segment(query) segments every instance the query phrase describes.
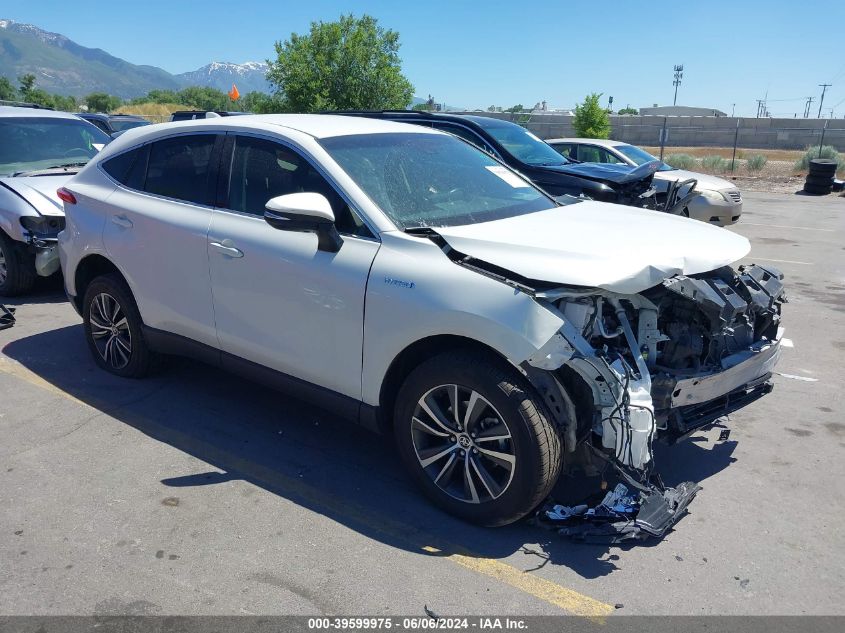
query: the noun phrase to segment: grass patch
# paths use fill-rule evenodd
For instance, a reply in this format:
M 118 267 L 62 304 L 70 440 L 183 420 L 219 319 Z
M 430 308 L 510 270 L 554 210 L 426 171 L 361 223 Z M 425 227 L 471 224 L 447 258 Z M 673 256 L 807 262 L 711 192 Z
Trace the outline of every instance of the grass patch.
M 794 169 L 797 171 L 807 171 L 809 168 L 809 161 L 816 158 L 836 160 L 838 166 L 837 170 L 842 170 L 845 166 L 845 159 L 832 145 L 827 145 L 820 148 L 818 146 L 808 147 L 803 155 L 795 162 Z
M 694 156 L 684 153 L 678 154 L 671 154 L 665 157 L 664 162 L 669 165 L 677 169 L 692 170 L 696 165 L 696 160 Z
M 746 166 L 749 171 L 759 171 L 765 166 L 768 161 L 766 156 L 758 153 L 750 155 L 746 160 Z
M 156 122 L 162 122 L 169 121 L 172 113 L 176 111 L 190 109 L 186 106 L 181 104 L 169 103 L 164 104 L 154 103 L 145 103 L 133 105 L 125 105 L 118 108 L 114 113 L 121 114 L 130 114 L 142 116 Z
M 707 170 L 720 173 L 726 171 L 730 164 L 729 160 L 719 155 L 710 155 L 702 158 L 701 163 L 702 167 Z

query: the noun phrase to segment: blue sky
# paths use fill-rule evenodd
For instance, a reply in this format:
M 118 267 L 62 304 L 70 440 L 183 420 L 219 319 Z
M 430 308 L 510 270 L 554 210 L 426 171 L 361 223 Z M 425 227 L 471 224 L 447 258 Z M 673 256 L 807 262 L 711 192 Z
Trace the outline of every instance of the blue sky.
M 551 107 L 571 107 L 590 91 L 614 96 L 614 107 L 672 104 L 672 65 L 682 62 L 686 68 L 677 103 L 718 108 L 730 113 L 735 102 L 737 115 L 754 116 L 757 100 L 768 92 L 770 112 L 776 116 L 802 115 L 806 96 L 815 96 L 813 110 L 816 114 L 821 82 L 834 84 L 825 97 L 825 117 L 833 106 L 838 117 L 845 116 L 845 0 L 769 1 L 711 0 L 704 2 L 589 1 L 499 2 L 492 0 L 361 1 L 349 4 L 332 0 L 288 1 L 218 0 L 119 2 L 80 0 L 2 0 L 0 16 L 64 34 L 80 44 L 103 49 L 133 63 L 155 65 L 175 73 L 193 70 L 211 61 L 263 60 L 274 55 L 273 42 L 307 31 L 312 20 L 333 20 L 344 12 L 377 16 L 381 25 L 401 33 L 403 68 L 419 96 L 433 95 L 437 101 L 468 107 L 531 105 L 545 99 Z

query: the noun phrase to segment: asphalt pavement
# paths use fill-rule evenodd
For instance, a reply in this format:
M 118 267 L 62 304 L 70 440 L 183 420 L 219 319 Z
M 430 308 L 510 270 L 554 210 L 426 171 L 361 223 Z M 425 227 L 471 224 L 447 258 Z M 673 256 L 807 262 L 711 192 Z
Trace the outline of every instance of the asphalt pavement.
M 730 440 L 718 442 L 720 427 L 697 434 L 688 442 L 658 449 L 658 468 L 668 485 L 692 479 L 703 487 L 684 518 L 662 539 L 629 546 L 582 545 L 523 523 L 495 530 L 468 526 L 431 507 L 406 478 L 391 444 L 346 422 L 250 382 L 191 361 L 177 361 L 157 377 L 141 381 L 114 378 L 95 367 L 84 341 L 80 319 L 63 297 L 60 281 L 43 280 L 34 295 L 5 304 L 17 306 L 18 324 L 0 336 L 0 615 L 131 614 L 319 614 L 424 615 L 424 606 L 442 615 L 555 614 L 845 614 L 845 530 L 845 406 L 842 387 L 845 346 L 845 198 L 747 193 L 742 221 L 731 229 L 752 239 L 749 259 L 784 270 L 789 299 L 783 320 L 791 347 L 784 350 L 772 394 L 729 417 Z M 562 495 L 573 482 L 562 480 L 558 490 Z

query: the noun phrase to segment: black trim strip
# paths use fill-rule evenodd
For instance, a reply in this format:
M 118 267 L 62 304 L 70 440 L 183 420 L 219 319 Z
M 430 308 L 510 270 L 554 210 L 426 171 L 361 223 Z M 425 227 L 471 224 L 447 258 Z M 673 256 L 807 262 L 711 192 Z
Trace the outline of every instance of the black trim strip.
M 143 329 L 144 338 L 152 349 L 163 354 L 189 357 L 207 364 L 218 367 L 257 382 L 350 420 L 374 432 L 381 432 L 378 407 L 373 407 L 353 398 L 228 353 L 185 337 L 153 328 L 145 325 Z

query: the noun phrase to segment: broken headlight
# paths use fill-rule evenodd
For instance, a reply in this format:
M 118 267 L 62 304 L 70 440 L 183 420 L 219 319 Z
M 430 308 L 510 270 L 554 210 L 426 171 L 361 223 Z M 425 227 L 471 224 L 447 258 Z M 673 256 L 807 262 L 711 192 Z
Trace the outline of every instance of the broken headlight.
M 65 218 L 62 216 L 24 216 L 20 218 L 20 223 L 33 237 L 40 238 L 55 238 L 65 227 Z

